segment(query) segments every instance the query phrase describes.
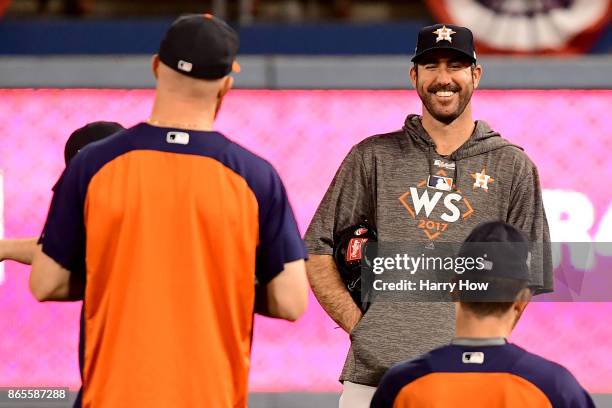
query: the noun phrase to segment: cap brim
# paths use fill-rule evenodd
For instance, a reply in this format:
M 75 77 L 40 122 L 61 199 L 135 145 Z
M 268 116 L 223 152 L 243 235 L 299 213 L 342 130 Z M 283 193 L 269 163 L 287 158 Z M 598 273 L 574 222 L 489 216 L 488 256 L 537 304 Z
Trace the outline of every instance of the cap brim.
M 476 63 L 476 58 L 463 50 L 452 46 L 435 46 L 437 47 L 432 47 L 422 51 L 412 57 L 411 62 L 416 62 L 424 56 L 434 51 L 439 50 L 451 50 L 456 52 L 466 57 L 472 61 L 472 63 Z

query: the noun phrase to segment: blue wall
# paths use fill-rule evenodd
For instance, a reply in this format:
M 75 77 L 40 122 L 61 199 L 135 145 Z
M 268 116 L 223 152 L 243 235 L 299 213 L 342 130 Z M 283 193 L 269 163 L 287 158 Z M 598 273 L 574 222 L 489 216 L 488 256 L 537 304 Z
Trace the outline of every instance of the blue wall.
M 162 35 L 173 19 L 148 19 L 146 20 L 0 20 L 0 54 L 9 55 L 90 54 L 150 54 L 155 52 Z M 239 28 L 241 39 L 241 54 L 286 54 L 291 55 L 300 54 L 313 55 L 398 54 L 409 55 L 413 53 L 414 44 L 419 28 L 430 23 L 424 20 L 402 23 L 376 24 L 305 24 L 301 25 L 257 24 Z M 591 52 L 606 53 L 612 52 L 612 27 L 609 27 Z

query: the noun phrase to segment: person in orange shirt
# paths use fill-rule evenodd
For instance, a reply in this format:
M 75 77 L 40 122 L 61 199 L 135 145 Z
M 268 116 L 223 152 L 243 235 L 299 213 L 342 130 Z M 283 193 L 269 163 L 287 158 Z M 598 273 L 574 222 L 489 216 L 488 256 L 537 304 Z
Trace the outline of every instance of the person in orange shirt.
M 64 157 L 66 166 L 79 151 L 88 144 L 104 138 L 124 129 L 121 125 L 115 122 L 96 121 L 88 124 L 74 131 L 67 140 L 64 150 Z M 9 260 L 29 265 L 31 265 L 36 249 L 38 237 L 33 237 L 29 238 L 0 239 L 0 262 Z M 56 190 L 54 185 L 53 190 Z
M 41 239 L 41 249 L 34 258 L 29 288 L 39 301 L 63 299 L 74 292 L 70 271 L 83 271 L 81 291 L 84 304 L 82 358 L 82 389 L 75 405 L 86 407 L 245 407 L 254 312 L 294 321 L 306 310 L 308 285 L 303 264 L 307 254 L 282 182 L 274 168 L 266 161 L 213 130 L 213 122 L 234 79 L 228 74 L 239 71 L 237 62 L 238 36 L 225 22 L 210 15 L 186 15 L 176 20 L 166 33 L 151 64 L 157 81 L 155 102 L 150 119 L 82 150 L 68 167 L 56 189 Z
M 509 224 L 500 221 L 484 222 L 473 229 L 461 247 L 458 258 L 473 259 L 472 265 L 479 265 L 453 279 L 455 284 L 468 281 L 474 284 L 486 285 L 486 289 L 456 289 L 456 334 L 450 345 L 440 347 L 416 359 L 400 363 L 390 368 L 383 377 L 371 401 L 371 408 L 437 408 L 454 407 L 487 408 L 491 407 L 506 408 L 522 407 L 555 408 L 592 408 L 594 404 L 590 396 L 567 369 L 553 362 L 528 352 L 506 340 L 528 304 L 532 294 L 529 286 L 529 243 L 523 233 Z

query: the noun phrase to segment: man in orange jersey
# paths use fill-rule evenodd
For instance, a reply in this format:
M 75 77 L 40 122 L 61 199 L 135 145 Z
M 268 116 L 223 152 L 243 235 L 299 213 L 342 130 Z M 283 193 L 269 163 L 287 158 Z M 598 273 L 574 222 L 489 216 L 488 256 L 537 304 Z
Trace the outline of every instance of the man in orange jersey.
M 284 187 L 275 169 L 267 162 L 212 129 L 214 119 L 233 81 L 229 74 L 240 69 L 235 61 L 239 36 L 223 21 L 208 15 L 191 15 L 178 18 L 166 33 L 151 64 L 157 81 L 155 102 L 150 119 L 82 150 L 69 166 L 56 189 L 41 240 L 42 249 L 34 258 L 30 287 L 37 300 L 57 300 L 67 296 L 71 271 L 85 270 L 82 372 L 83 388 L 76 406 L 91 407 L 245 407 L 254 312 L 295 321 L 307 306 L 307 283 L 303 259 L 307 256 Z
M 64 155 L 66 166 L 70 162 L 75 155 L 86 145 L 102 139 L 124 129 L 120 124 L 113 122 L 98 121 L 92 122 L 74 131 L 70 136 L 65 145 L 64 151 Z M 10 260 L 29 265 L 31 265 L 33 257 L 37 250 L 37 245 L 38 237 L 30 237 L 32 238 L 0 239 L 0 261 Z M 53 190 L 56 190 L 54 185 Z
M 456 322 L 455 337 L 450 345 L 438 348 L 416 359 L 400 363 L 389 369 L 382 379 L 371 403 L 371 408 L 456 407 L 485 408 L 493 407 L 506 408 L 523 407 L 588 408 L 595 407 L 592 399 L 566 368 L 529 352 L 506 340 L 528 304 L 532 294 L 527 286 L 529 281 L 529 244 L 524 234 L 511 225 L 498 221 L 481 223 L 470 234 L 461 248 L 459 257 L 472 260 L 481 265 L 468 272 L 463 273 L 453 282 L 457 285 Z M 479 290 L 461 288 L 461 281 L 479 285 Z

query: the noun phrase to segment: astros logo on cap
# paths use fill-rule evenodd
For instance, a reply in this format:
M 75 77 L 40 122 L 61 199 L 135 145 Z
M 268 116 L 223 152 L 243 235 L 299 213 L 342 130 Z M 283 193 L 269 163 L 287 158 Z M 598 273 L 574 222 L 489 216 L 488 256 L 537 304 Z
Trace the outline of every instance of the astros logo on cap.
M 432 32 L 437 35 L 436 42 L 436 43 L 443 40 L 447 40 L 448 42 L 452 43 L 452 40 L 451 35 L 457 33 L 451 29 L 447 28 L 446 28 L 444 24 L 443 27 Z

